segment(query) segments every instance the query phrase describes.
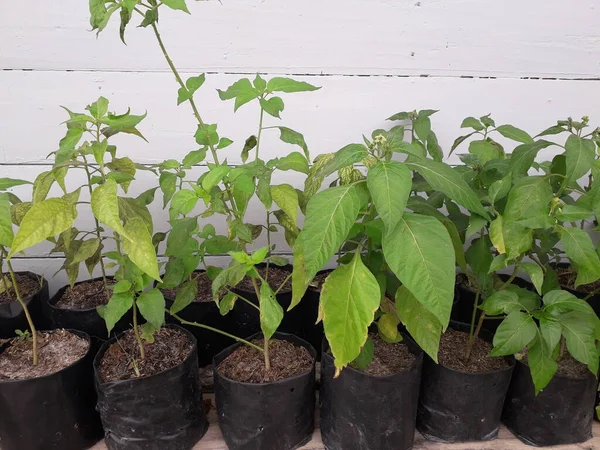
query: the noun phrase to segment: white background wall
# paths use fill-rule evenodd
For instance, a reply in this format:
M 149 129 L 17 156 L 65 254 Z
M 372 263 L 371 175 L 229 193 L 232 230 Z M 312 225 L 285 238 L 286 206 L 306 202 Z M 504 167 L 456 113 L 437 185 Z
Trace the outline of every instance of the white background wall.
M 238 143 L 227 149 L 229 162 L 238 162 L 239 146 L 247 136 L 256 132 L 258 111 L 250 105 L 233 114 L 233 103 L 219 101 L 215 88 L 225 88 L 241 76 L 251 76 L 258 71 L 268 76 L 289 75 L 323 87 L 317 92 L 287 95 L 282 124 L 304 133 L 312 155 L 334 151 L 377 128 L 389 126 L 384 119 L 401 110 L 439 109 L 432 122 L 445 153 L 461 131 L 459 127 L 463 117 L 491 113 L 498 124 L 510 123 L 534 134 L 562 118 L 589 115 L 596 126 L 600 121 L 600 7 L 592 0 L 419 0 L 242 0 L 202 1 L 188 0 L 191 16 L 161 8 L 160 30 L 176 64 L 186 76 L 207 72 L 207 82 L 197 94 L 205 121 L 218 123 L 220 132 Z M 195 123 L 187 105 L 176 106 L 177 88 L 149 29 L 135 28 L 137 18 L 126 31 L 127 47 L 118 38 L 118 16 L 98 38 L 90 31 L 87 0 L 37 0 L 33 2 L 0 2 L 0 176 L 34 179 L 38 173 L 48 169 L 47 154 L 55 150 L 64 131 L 65 114 L 59 104 L 79 111 L 102 94 L 111 100 L 111 110 L 149 111 L 141 128 L 150 143 L 128 137 L 118 138 L 119 151 L 142 163 L 151 163 L 181 157 L 194 148 Z M 63 260 L 49 256 L 47 244 L 32 249 L 17 264 L 51 277 Z M 264 143 L 263 157 L 282 155 L 291 149 L 274 135 Z M 158 204 L 153 207 L 158 229 L 166 229 L 166 215 Z M 144 175 L 135 190 L 142 191 L 154 182 Z M 61 274 L 51 282 L 53 290 L 66 281 Z M 285 172 L 281 182 L 302 183 Z

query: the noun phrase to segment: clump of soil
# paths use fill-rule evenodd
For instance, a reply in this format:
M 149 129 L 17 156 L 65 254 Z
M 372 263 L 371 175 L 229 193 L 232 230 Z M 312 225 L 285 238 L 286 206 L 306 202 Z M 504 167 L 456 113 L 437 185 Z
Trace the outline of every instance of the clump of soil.
M 594 282 L 589 284 L 581 285 L 576 288 L 575 284 L 577 277 L 577 272 L 571 267 L 559 267 L 561 266 L 555 268 L 558 277 L 559 283 L 562 288 L 566 288 L 582 293 L 590 293 L 594 291 L 600 287 L 600 279 Z
M 235 381 L 258 384 L 278 381 L 293 377 L 310 371 L 313 363 L 313 358 L 306 348 L 284 340 L 270 339 L 269 350 L 271 362 L 271 369 L 266 373 L 263 353 L 246 345 L 242 345 L 223 360 L 217 367 L 219 374 Z M 254 339 L 253 343 L 262 347 L 263 339 Z
M 20 295 L 23 300 L 38 293 L 42 288 L 41 282 L 25 274 L 15 274 Z M 14 290 L 10 276 L 7 274 L 1 274 L 12 284 L 8 289 L 0 294 L 0 304 L 6 304 L 18 300 Z
M 104 382 L 135 379 L 153 375 L 174 367 L 182 363 L 189 355 L 193 348 L 193 344 L 186 334 L 176 329 L 170 328 L 163 328 L 154 334 L 154 343 L 144 341 L 145 359 L 141 361 L 139 347 L 132 328 L 126 332 L 106 350 L 100 362 L 99 369 L 100 378 Z
M 22 380 L 46 376 L 57 372 L 71 365 L 85 356 L 89 348 L 89 342 L 85 339 L 68 331 L 61 329 L 48 332 L 38 332 L 38 364 L 33 367 L 33 349 L 31 337 L 27 339 L 16 338 L 9 340 L 0 354 L 0 379 L 17 380 Z
M 591 373 L 587 367 L 587 366 L 583 364 L 575 359 L 566 351 L 564 357 L 558 361 L 558 367 L 557 374 L 572 378 L 582 378 L 586 376 Z M 526 364 L 528 364 L 527 354 L 525 353 L 522 357 L 521 361 Z
M 195 298 L 193 302 L 209 302 L 213 301 L 212 290 L 212 281 L 208 277 L 206 273 L 202 272 L 197 272 L 192 276 L 197 277 L 196 279 L 198 286 L 198 293 Z M 177 288 L 170 289 L 160 289 L 163 293 L 164 297 L 172 301 L 176 299 L 177 292 Z
M 492 344 L 480 338 L 476 339 L 473 345 L 470 357 L 468 361 L 464 359 L 470 336 L 469 333 L 455 330 L 449 328 L 441 337 L 438 356 L 439 363 L 446 367 L 463 372 L 473 373 L 486 372 L 503 369 L 511 366 L 504 357 L 494 357 L 488 356 L 493 347 Z
M 314 277 L 312 282 L 310 284 L 309 288 L 310 288 L 316 291 L 320 292 L 322 289 L 327 277 L 330 275 L 333 270 L 328 270 L 326 271 L 320 272 Z
M 390 343 L 383 341 L 376 333 L 369 336 L 374 344 L 374 356 L 372 361 L 364 373 L 374 376 L 384 376 L 398 373 L 411 367 L 416 358 L 414 354 L 409 349 L 407 345 L 401 342 L 397 343 Z
M 256 269 L 262 278 L 268 281 L 269 285 L 273 288 L 274 291 L 278 289 L 284 281 L 290 274 L 290 272 L 277 266 L 269 265 L 268 278 L 267 277 L 267 272 L 266 267 L 257 267 Z M 236 287 L 237 289 L 252 292 L 254 293 L 254 287 L 252 283 L 252 277 L 246 276 Z M 289 292 L 292 290 L 291 281 L 291 277 L 281 289 L 280 292 Z M 257 279 L 258 286 L 260 287 L 261 281 Z
M 92 309 L 107 304 L 112 295 L 112 291 L 109 287 L 116 283 L 114 280 L 108 278 L 106 287 L 103 280 L 96 280 L 84 282 L 77 284 L 72 287 L 68 286 L 62 297 L 56 302 L 55 307 L 63 309 L 81 310 Z

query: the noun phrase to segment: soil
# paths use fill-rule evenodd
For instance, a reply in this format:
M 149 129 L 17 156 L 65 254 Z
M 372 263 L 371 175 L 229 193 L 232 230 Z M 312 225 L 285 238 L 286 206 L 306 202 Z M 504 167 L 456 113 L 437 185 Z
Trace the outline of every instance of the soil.
M 313 280 L 310 284 L 309 288 L 319 292 L 321 291 L 324 283 L 326 279 L 331 273 L 334 270 L 328 270 L 323 272 L 319 272 L 313 279 Z
M 289 270 L 284 269 L 270 264 L 268 274 L 268 280 L 266 277 L 267 272 L 265 267 L 258 267 L 256 269 L 262 278 L 267 280 L 270 286 L 276 291 L 290 274 Z M 241 290 L 254 293 L 255 292 L 251 277 L 247 276 L 235 287 L 239 290 Z M 282 293 L 286 293 L 292 291 L 291 277 L 280 291 Z M 258 285 L 260 288 L 260 280 L 258 280 Z
M 236 381 L 256 384 L 273 382 L 293 377 L 311 371 L 313 359 L 308 350 L 304 347 L 283 340 L 271 339 L 269 346 L 271 368 L 267 373 L 265 369 L 263 353 L 246 345 L 242 345 L 223 360 L 217 367 L 218 373 L 225 377 Z M 259 338 L 252 341 L 256 345 L 263 347 L 263 339 Z
M 181 364 L 188 357 L 194 346 L 192 342 L 185 333 L 173 328 L 163 328 L 154 334 L 155 339 L 153 343 L 144 342 L 145 360 L 140 359 L 139 347 L 133 329 L 127 331 L 105 351 L 99 365 L 99 374 L 102 382 L 108 382 L 141 378 L 157 374 Z
M 416 358 L 414 354 L 409 349 L 407 345 L 401 342 L 397 343 L 390 343 L 383 341 L 376 333 L 369 336 L 374 344 L 374 356 L 372 362 L 364 372 L 365 373 L 372 376 L 383 376 L 390 375 L 401 372 L 411 367 Z
M 599 288 L 600 288 L 600 279 L 592 283 L 584 285 L 581 285 L 575 288 L 575 283 L 577 276 L 576 271 L 571 267 L 556 267 L 555 269 L 558 276 L 560 286 L 563 288 L 567 288 L 574 291 L 587 294 L 592 292 Z
M 575 359 L 569 354 L 566 352 L 565 356 L 558 362 L 558 369 L 557 374 L 572 378 L 580 378 L 587 377 L 590 372 L 586 365 L 581 363 Z M 527 354 L 524 354 L 521 361 L 526 364 L 528 363 L 527 358 Z
M 24 274 L 15 274 L 20 295 L 23 300 L 38 293 L 42 288 L 40 281 Z M 0 304 L 6 304 L 17 300 L 16 294 L 11 286 L 7 291 L 0 293 Z M 3 274 L 9 281 L 11 277 L 7 274 Z
M 82 310 L 93 309 L 99 306 L 107 304 L 112 295 L 112 291 L 105 287 L 103 280 L 93 280 L 84 282 L 77 284 L 72 287 L 68 286 L 62 297 L 58 300 L 54 306 L 61 309 Z M 114 280 L 108 278 L 107 283 L 109 286 L 115 284 Z
M 193 302 L 209 302 L 213 301 L 212 290 L 212 282 L 204 272 L 198 273 L 197 271 L 193 276 L 199 275 L 196 278 L 198 286 L 198 293 Z M 173 301 L 176 299 L 177 291 L 177 287 L 172 289 L 161 289 L 165 298 Z
M 439 363 L 446 367 L 462 372 L 473 373 L 487 372 L 504 369 L 510 366 L 509 362 L 503 357 L 492 357 L 488 356 L 493 347 L 492 344 L 479 338 L 474 342 L 469 360 L 465 362 L 464 355 L 470 338 L 469 333 L 455 330 L 449 328 L 441 337 L 438 356 Z
M 0 380 L 22 380 L 43 377 L 57 372 L 71 365 L 85 356 L 89 348 L 89 344 L 87 340 L 68 331 L 60 329 L 54 331 L 38 333 L 38 362 L 37 366 L 32 366 L 33 351 L 31 339 L 14 338 L 8 341 L 0 355 Z

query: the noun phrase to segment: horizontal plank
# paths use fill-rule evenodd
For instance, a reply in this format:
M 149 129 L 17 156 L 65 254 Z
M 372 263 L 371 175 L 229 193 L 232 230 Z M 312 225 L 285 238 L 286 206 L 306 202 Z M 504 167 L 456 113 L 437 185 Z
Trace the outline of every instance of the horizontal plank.
M 361 142 L 363 133 L 369 135 L 373 129 L 392 127 L 392 123 L 384 120 L 397 111 L 429 108 L 441 110 L 432 117 L 433 127 L 446 154 L 455 138 L 461 134 L 460 123 L 465 116 L 492 113 L 498 124 L 510 123 L 534 134 L 568 116 L 577 118 L 588 114 L 595 126 L 600 120 L 600 82 L 586 81 L 492 79 L 366 77 L 323 76 L 319 77 L 298 77 L 323 87 L 319 91 L 285 96 L 286 108 L 280 121 L 268 116 L 264 125 L 284 125 L 304 134 L 312 156 L 334 151 L 351 142 Z M 0 72 L 0 134 L 0 173 L 6 170 L 1 164 L 44 163 L 47 154 L 57 149 L 59 140 L 64 136 L 66 114 L 58 105 L 64 105 L 74 110 L 81 110 L 101 94 L 111 99 L 111 110 L 119 112 L 131 107 L 134 114 L 148 110 L 148 116 L 140 126 L 149 143 L 130 135 L 115 136 L 114 141 L 122 153 L 141 163 L 156 163 L 168 158 L 181 159 L 188 152 L 198 147 L 193 138 L 196 126 L 188 105 L 176 106 L 176 86 L 171 75 L 166 73 L 24 72 Z M 198 94 L 199 107 L 206 123 L 218 123 L 220 134 L 234 140 L 235 144 L 220 152 L 231 163 L 240 163 L 239 154 L 246 138 L 257 132 L 258 116 L 256 105 L 246 105 L 234 114 L 232 102 L 221 102 L 214 89 L 227 87 L 237 79 L 236 75 L 210 75 Z M 279 142 L 277 130 L 266 130 L 261 148 L 261 159 L 284 155 L 299 148 Z M 514 143 L 500 139 L 509 151 L 514 147 Z M 455 154 L 450 162 L 457 162 Z
M 597 5 L 586 0 L 570 0 L 568 7 L 560 0 L 504 0 L 414 0 L 402 2 L 387 0 L 310 0 L 284 3 L 276 0 L 231 0 L 198 2 L 189 0 L 191 16 L 163 8 L 160 27 L 176 64 L 189 71 L 298 73 L 308 74 L 413 75 L 525 77 L 553 77 L 576 78 L 598 76 L 597 48 L 600 43 L 600 31 L 596 25 Z M 114 16 L 110 25 L 97 42 L 95 34 L 90 32 L 87 2 L 76 0 L 63 0 L 59 9 L 51 2 L 38 2 L 35 8 L 29 8 L 25 2 L 5 2 L 2 7 L 2 23 L 0 37 L 3 47 L 0 69 L 155 71 L 166 70 L 166 64 L 153 38 L 151 28 L 136 29 L 140 19 L 136 16 L 126 34 L 128 46 L 123 46 L 118 37 L 118 17 Z M 7 19 L 11 17 L 27 17 L 27 22 Z

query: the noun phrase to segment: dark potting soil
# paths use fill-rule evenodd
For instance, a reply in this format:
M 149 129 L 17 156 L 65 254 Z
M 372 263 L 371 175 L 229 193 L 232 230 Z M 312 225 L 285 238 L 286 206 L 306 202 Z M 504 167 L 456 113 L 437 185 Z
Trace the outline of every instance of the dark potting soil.
M 271 368 L 267 373 L 265 369 L 263 353 L 246 345 L 241 345 L 221 362 L 217 367 L 219 374 L 235 381 L 258 384 L 278 381 L 293 377 L 310 371 L 312 367 L 313 359 L 308 350 L 304 347 L 283 340 L 271 339 L 269 346 Z M 253 343 L 261 347 L 263 346 L 263 339 L 254 339 Z
M 43 377 L 57 372 L 71 365 L 86 355 L 89 345 L 87 340 L 68 331 L 61 329 L 48 332 L 38 332 L 38 364 L 33 367 L 33 347 L 31 339 L 14 338 L 8 341 L 4 350 L 0 355 L 0 379 L 21 380 Z
M 278 289 L 287 277 L 288 277 L 291 272 L 270 264 L 267 279 L 267 272 L 266 267 L 258 267 L 257 270 L 261 277 L 267 281 L 274 291 Z M 246 276 L 236 287 L 237 289 L 247 291 L 254 292 L 254 287 L 252 283 L 252 277 Z M 292 288 L 291 283 L 291 277 L 280 291 L 281 292 L 290 292 Z M 257 280 L 258 285 L 260 288 L 260 280 Z
M 112 295 L 112 291 L 104 285 L 103 280 L 94 280 L 77 284 L 72 287 L 68 286 L 62 297 L 56 302 L 55 307 L 63 309 L 82 310 L 95 308 L 99 306 L 107 304 Z M 116 283 L 114 280 L 108 278 L 107 285 L 110 286 Z
M 153 375 L 165 371 L 182 363 L 189 355 L 193 348 L 193 344 L 185 333 L 172 328 L 163 328 L 154 334 L 154 342 L 150 343 L 143 340 L 145 353 L 145 359 L 141 361 L 139 347 L 133 329 L 127 331 L 106 350 L 100 362 L 99 369 L 100 378 L 104 382 L 135 379 Z
M 15 274 L 20 295 L 22 299 L 24 299 L 29 296 L 34 295 L 41 290 L 42 286 L 39 280 L 36 280 L 24 274 Z M 3 275 L 5 279 L 11 283 L 10 287 L 5 291 L 0 294 L 0 304 L 6 304 L 17 300 L 17 297 L 11 281 L 10 275 L 4 273 Z
M 503 369 L 511 366 L 504 357 L 492 357 L 488 356 L 493 347 L 491 343 L 478 338 L 474 342 L 469 360 L 465 361 L 465 354 L 470 337 L 469 333 L 455 330 L 449 328 L 441 337 L 438 356 L 439 363 L 446 367 L 463 372 L 473 373 L 486 372 Z
M 376 334 L 371 334 L 370 337 L 374 344 L 374 355 L 372 360 L 367 369 L 362 372 L 372 376 L 384 376 L 398 373 L 410 367 L 413 363 L 416 357 L 409 349 L 407 345 L 401 342 L 397 343 L 389 343 L 384 341 Z
M 198 293 L 195 297 L 194 302 L 208 302 L 213 301 L 212 290 L 212 282 L 204 272 L 200 273 L 194 273 L 193 277 L 197 277 L 196 279 L 198 287 Z M 172 289 L 161 289 L 165 297 L 173 301 L 176 299 L 177 291 L 177 287 Z
M 575 359 L 566 351 L 564 357 L 558 361 L 558 367 L 557 374 L 572 378 L 582 378 L 587 376 L 590 372 L 586 365 L 583 364 Z M 525 352 L 522 357 L 521 361 L 528 365 L 527 355 Z
M 577 276 L 577 272 L 571 267 L 556 267 L 555 269 L 558 277 L 559 283 L 561 287 L 570 289 L 578 292 L 585 293 L 590 293 L 594 291 L 600 287 L 600 279 L 594 282 L 589 284 L 581 285 L 575 288 L 575 284 Z

